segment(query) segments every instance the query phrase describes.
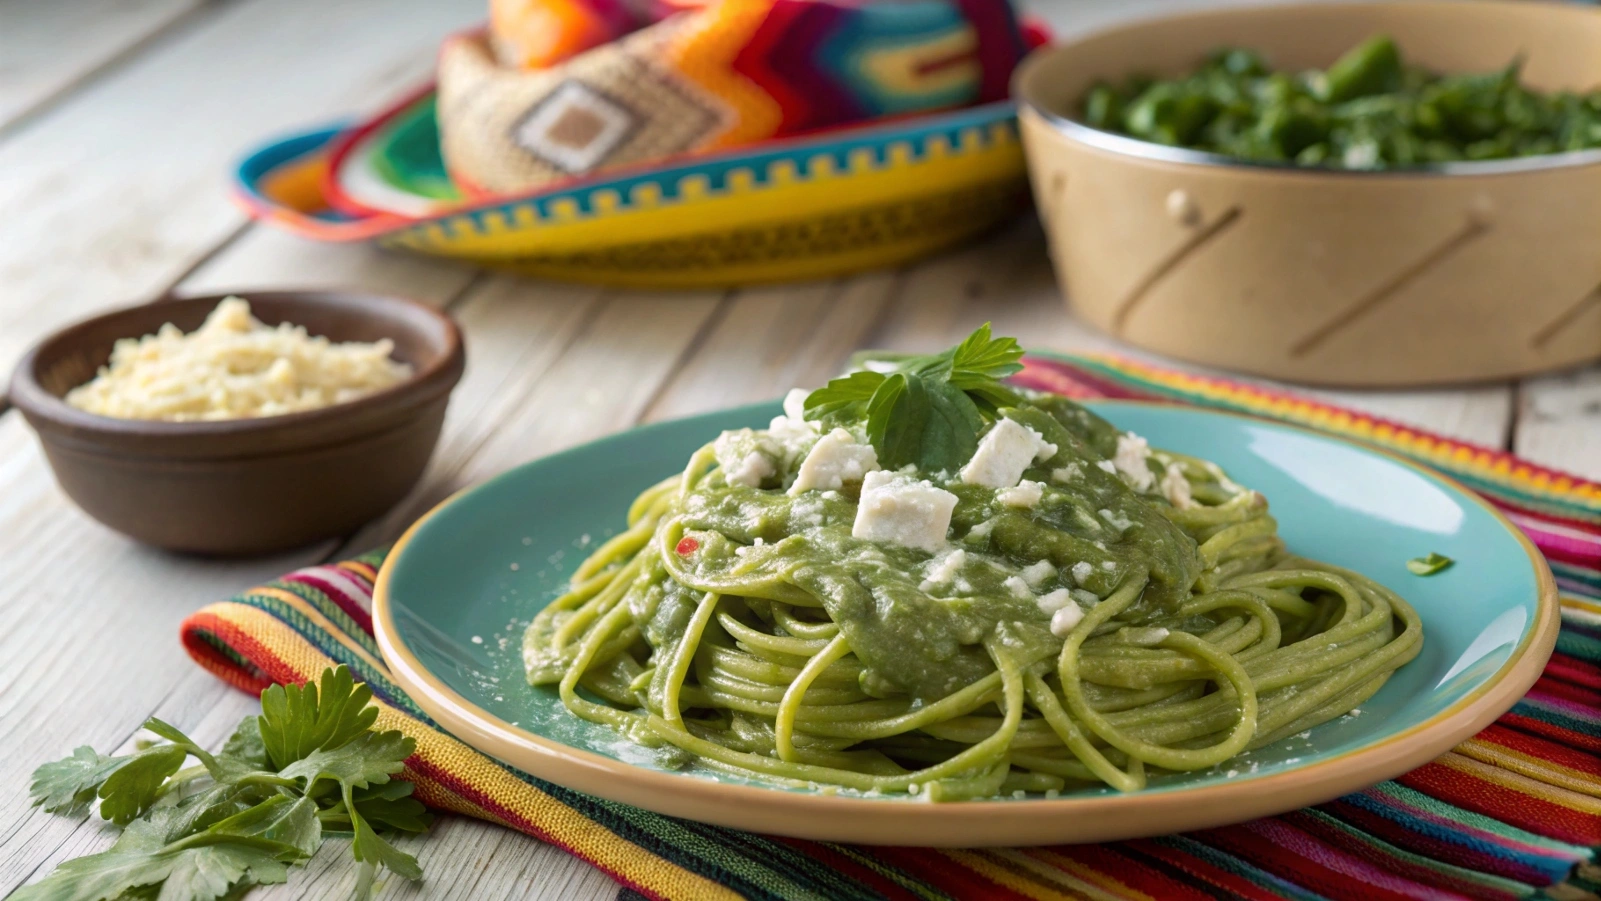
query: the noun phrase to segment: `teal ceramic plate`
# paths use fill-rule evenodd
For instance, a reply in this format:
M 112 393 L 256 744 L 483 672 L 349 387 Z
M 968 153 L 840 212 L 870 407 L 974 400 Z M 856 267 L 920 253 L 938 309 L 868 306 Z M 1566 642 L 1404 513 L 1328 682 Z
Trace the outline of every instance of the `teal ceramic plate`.
M 1217 461 L 1238 481 L 1267 495 L 1291 550 L 1364 572 L 1414 603 L 1426 627 L 1424 650 L 1354 714 L 1210 770 L 1159 777 L 1143 792 L 1125 795 L 1103 788 L 1045 797 L 931 804 L 911 798 L 864 797 L 789 789 L 694 768 L 677 771 L 660 766 L 655 753 L 567 713 L 552 689 L 526 686 L 519 661 L 522 626 L 551 599 L 588 550 L 621 527 L 625 509 L 640 490 L 680 468 L 693 451 L 724 429 L 762 425 L 779 411 L 776 404 L 753 406 L 641 428 L 527 464 L 453 497 L 412 528 L 392 552 L 379 577 L 375 602 L 377 638 L 393 677 L 431 716 L 463 741 L 542 779 L 609 799 L 709 823 L 820 840 L 907 845 L 1028 845 L 1107 840 L 1220 825 L 1322 802 L 1400 774 L 1440 755 L 1502 714 L 1534 683 L 1551 652 L 1558 627 L 1556 594 L 1549 568 L 1521 533 L 1484 502 L 1457 484 L 1388 454 L 1281 424 L 1195 409 L 1107 401 L 1090 406 L 1156 445 Z M 1408 573 L 1404 561 L 1431 551 L 1456 559 L 1453 567 L 1426 579 Z

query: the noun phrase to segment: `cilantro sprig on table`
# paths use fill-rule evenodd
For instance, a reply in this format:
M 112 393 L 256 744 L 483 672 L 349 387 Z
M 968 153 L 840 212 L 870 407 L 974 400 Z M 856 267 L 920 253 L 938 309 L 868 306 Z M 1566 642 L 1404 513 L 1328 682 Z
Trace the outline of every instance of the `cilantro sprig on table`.
M 97 800 L 102 817 L 125 828 L 109 850 L 65 862 L 43 880 L 17 890 L 13 901 L 100 901 L 104 899 L 208 900 L 239 897 L 252 886 L 286 882 L 289 867 L 312 858 L 329 832 L 351 834 L 353 856 L 361 863 L 355 896 L 371 897 L 379 866 L 413 881 L 423 875 L 416 859 L 391 845 L 379 832 L 424 832 L 431 816 L 412 795 L 412 783 L 395 779 L 416 743 L 398 731 L 371 731 L 378 713 L 367 685 L 355 683 L 347 667 L 325 670 L 319 684 L 269 687 L 261 696 L 262 714 L 245 718 L 219 752 L 210 754 L 173 726 L 152 717 L 144 727 L 164 740 L 125 756 L 105 756 L 84 745 L 65 759 L 42 765 L 34 772 L 31 793 L 34 804 L 54 813 L 81 814 Z
M 805 398 L 805 418 L 827 424 L 866 420 L 866 433 L 882 466 L 893 469 L 914 463 L 923 473 L 957 469 L 976 451 L 979 433 L 1001 407 L 1015 405 L 1019 399 L 1001 380 L 1021 370 L 1022 350 L 1013 338 L 993 338 L 987 322 L 957 346 L 937 355 L 895 357 L 886 371 L 863 369 L 833 380 Z

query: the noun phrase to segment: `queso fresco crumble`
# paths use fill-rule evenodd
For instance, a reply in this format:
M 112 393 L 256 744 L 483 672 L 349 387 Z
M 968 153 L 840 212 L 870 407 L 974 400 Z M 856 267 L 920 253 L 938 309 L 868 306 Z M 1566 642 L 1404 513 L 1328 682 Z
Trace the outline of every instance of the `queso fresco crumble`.
M 392 341 L 334 343 L 288 322 L 272 328 L 255 319 L 246 300 L 231 296 L 221 301 L 198 330 L 187 334 L 168 322 L 156 334 L 117 341 L 109 361 L 92 381 L 71 390 L 64 399 L 73 406 L 92 413 L 116 418 L 175 421 L 202 421 L 265 417 L 318 409 L 353 400 L 410 378 L 411 366 L 392 359 Z

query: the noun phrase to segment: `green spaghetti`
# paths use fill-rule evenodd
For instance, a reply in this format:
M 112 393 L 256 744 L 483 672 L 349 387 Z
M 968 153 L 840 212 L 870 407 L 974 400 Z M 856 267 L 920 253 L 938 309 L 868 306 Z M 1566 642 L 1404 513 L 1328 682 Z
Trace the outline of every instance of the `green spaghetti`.
M 538 614 L 525 635 L 524 658 L 532 685 L 555 685 L 571 713 L 706 766 L 789 785 L 955 800 L 1104 783 L 1125 792 L 1142 789 L 1150 772 L 1204 769 L 1347 713 L 1370 697 L 1422 647 L 1421 624 L 1410 605 L 1368 577 L 1287 553 L 1262 495 L 1234 483 L 1209 461 L 1154 448 L 1066 399 L 1011 389 L 1000 380 L 1019 369 L 1016 342 L 990 338 L 988 326 L 945 354 L 882 361 L 810 393 L 794 391 L 768 429 L 726 432 L 692 455 L 684 471 L 644 491 L 627 512 L 628 528 L 603 544 L 575 571 L 569 591 Z

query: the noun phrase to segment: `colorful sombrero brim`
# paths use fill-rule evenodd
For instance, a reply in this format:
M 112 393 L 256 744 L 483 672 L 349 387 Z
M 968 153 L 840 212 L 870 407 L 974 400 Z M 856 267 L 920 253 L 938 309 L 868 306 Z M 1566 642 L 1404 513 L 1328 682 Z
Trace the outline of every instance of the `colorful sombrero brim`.
M 1027 180 L 1013 105 L 1000 103 L 763 143 L 728 153 L 686 158 L 574 180 L 519 196 L 470 200 L 429 163 L 425 150 L 432 93 L 422 91 L 357 127 L 325 128 L 281 138 L 252 151 L 237 167 L 236 196 L 254 217 L 318 241 L 362 240 L 555 278 L 645 287 L 694 287 L 825 277 L 903 263 L 989 230 L 1027 206 Z

